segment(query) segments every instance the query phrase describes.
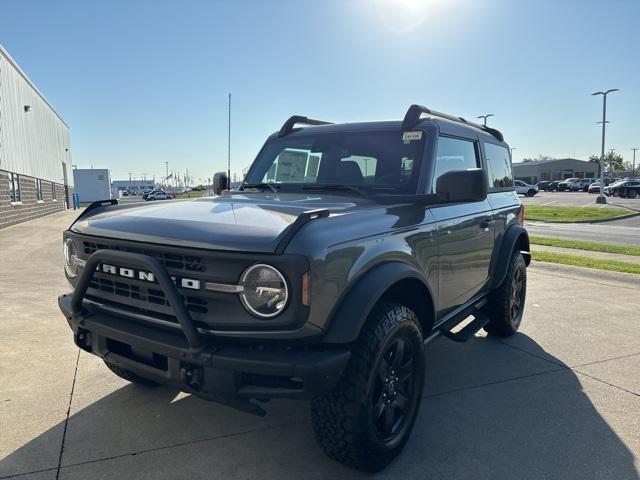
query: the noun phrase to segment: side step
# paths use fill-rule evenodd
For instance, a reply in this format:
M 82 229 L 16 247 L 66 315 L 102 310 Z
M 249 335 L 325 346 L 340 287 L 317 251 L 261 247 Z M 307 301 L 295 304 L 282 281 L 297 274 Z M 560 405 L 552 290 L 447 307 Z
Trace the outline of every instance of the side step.
M 442 335 L 456 342 L 465 342 L 472 338 L 482 328 L 489 323 L 490 319 L 481 309 L 487 302 L 486 297 L 479 301 L 463 309 L 447 320 L 439 327 L 437 334 Z M 467 319 L 471 315 L 475 319 L 467 325 L 461 330 L 457 332 L 452 332 L 452 329 Z
M 471 314 L 475 317 L 473 321 L 468 324 L 461 330 L 457 332 L 453 332 L 445 326 L 441 327 L 440 332 L 441 330 L 442 335 L 456 342 L 465 342 L 474 337 L 477 332 L 489 323 L 490 319 L 486 314 L 478 310 Z

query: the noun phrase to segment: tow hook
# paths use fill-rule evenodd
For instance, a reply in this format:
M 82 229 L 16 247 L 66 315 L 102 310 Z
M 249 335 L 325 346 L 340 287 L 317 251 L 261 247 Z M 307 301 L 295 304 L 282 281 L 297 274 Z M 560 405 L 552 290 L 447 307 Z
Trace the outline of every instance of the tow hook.
M 199 391 L 202 385 L 203 377 L 203 371 L 201 367 L 196 366 L 188 364 L 184 364 L 181 368 L 181 380 L 194 390 Z
M 92 352 L 91 337 L 91 333 L 83 329 L 79 328 L 76 334 L 76 338 L 75 338 L 77 346 L 82 349 L 88 352 Z

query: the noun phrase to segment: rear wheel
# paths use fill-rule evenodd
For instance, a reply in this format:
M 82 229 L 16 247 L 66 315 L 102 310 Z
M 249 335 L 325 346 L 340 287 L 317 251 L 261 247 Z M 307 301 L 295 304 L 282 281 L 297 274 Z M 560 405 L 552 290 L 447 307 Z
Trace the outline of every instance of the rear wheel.
M 636 198 L 638 194 L 638 190 L 636 189 L 630 189 L 628 192 L 628 198 Z
M 328 456 L 344 464 L 369 472 L 379 471 L 389 464 L 401 451 L 408 439 L 413 427 L 420 404 L 424 377 L 423 339 L 417 316 L 409 309 L 399 304 L 381 304 L 374 309 L 352 351 L 352 357 L 337 387 L 331 392 L 314 398 L 311 404 L 312 422 L 315 438 Z
M 133 383 L 145 386 L 157 386 L 158 383 L 140 376 L 135 373 L 131 371 L 117 366 L 112 364 L 105 361 L 106 366 L 115 374 L 121 378 L 130 382 Z
M 490 321 L 484 328 L 487 333 L 501 337 L 507 337 L 513 335 L 519 328 L 522 318 L 525 303 L 526 291 L 526 263 L 522 254 L 518 250 L 512 256 L 506 276 L 501 285 L 491 292 L 485 310 L 490 317 Z

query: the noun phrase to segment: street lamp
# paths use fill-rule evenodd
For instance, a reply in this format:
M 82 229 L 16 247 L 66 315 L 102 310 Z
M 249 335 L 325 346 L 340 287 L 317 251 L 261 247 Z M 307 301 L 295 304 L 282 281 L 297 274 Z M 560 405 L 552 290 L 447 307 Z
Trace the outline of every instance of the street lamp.
M 637 147 L 635 147 L 631 149 L 633 152 L 633 156 L 632 173 L 632 177 L 635 177 L 635 163 L 636 151 L 640 149 Z
M 477 117 L 479 119 L 483 119 L 483 125 L 486 126 L 487 126 L 487 118 L 494 116 L 494 114 L 487 114 L 485 115 L 481 115 Z
M 618 89 L 610 89 L 606 91 L 601 91 L 593 93 L 592 96 L 603 95 L 603 109 L 602 130 L 601 158 L 600 165 L 600 178 L 600 185 L 599 194 L 596 200 L 596 204 L 607 204 L 606 198 L 604 195 L 604 175 L 605 139 L 606 113 L 606 100 L 608 94 L 620 90 Z

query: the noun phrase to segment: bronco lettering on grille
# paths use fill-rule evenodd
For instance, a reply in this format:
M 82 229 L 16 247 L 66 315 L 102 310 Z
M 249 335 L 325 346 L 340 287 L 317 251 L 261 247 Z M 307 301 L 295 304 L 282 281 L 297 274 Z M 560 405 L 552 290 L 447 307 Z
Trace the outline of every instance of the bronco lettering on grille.
M 132 278 L 153 283 L 156 283 L 155 275 L 151 272 L 106 264 L 102 264 L 97 267 L 97 271 L 113 275 L 115 275 L 127 278 Z M 187 278 L 178 278 L 173 276 L 171 277 L 178 287 L 195 290 L 200 290 L 200 280 Z

